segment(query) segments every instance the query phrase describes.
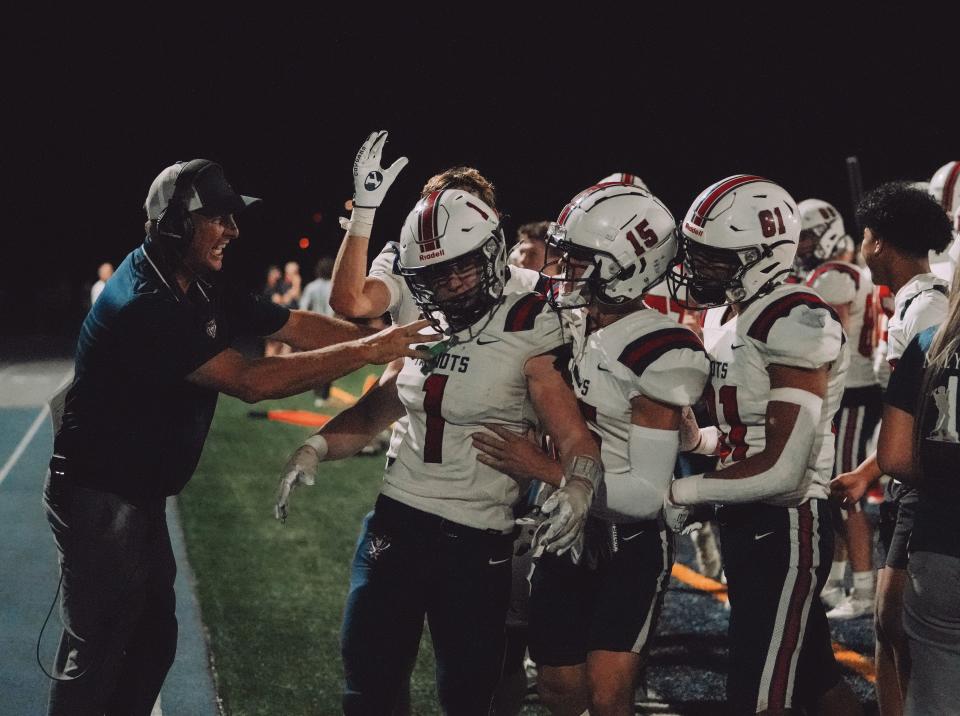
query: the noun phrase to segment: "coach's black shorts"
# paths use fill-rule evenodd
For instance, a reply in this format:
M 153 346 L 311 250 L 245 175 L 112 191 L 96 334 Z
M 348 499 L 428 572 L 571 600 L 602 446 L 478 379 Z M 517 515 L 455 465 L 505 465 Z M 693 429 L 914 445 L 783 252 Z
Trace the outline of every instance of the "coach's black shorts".
M 834 537 L 826 500 L 809 500 L 799 507 L 789 508 L 755 504 L 720 507 L 718 517 L 730 606 L 730 661 L 727 680 L 727 697 L 731 713 L 750 714 L 766 709 L 785 709 L 812 702 L 839 682 L 840 672 L 833 655 L 829 628 L 819 596 L 831 565 Z
M 912 499 L 905 501 L 884 501 L 880 506 L 880 514 L 878 548 L 881 552 L 881 558 L 880 563 L 888 567 L 907 570 L 909 560 L 908 555 L 908 546 L 913 527 L 915 506 Z
M 538 665 L 566 666 L 584 663 L 588 652 L 597 650 L 642 653 L 654 631 L 673 560 L 672 535 L 656 521 L 614 524 L 591 517 L 588 521 L 584 558 L 578 566 L 573 564 L 568 553 L 560 557 L 548 553 L 537 559 L 532 572 L 529 623 L 531 657 Z

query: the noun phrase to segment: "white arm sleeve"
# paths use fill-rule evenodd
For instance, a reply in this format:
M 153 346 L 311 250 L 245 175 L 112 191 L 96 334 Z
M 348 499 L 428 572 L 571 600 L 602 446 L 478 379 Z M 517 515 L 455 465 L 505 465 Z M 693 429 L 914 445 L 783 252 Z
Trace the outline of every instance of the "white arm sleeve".
M 717 478 L 708 479 L 701 475 L 677 480 L 672 486 L 673 500 L 676 504 L 688 505 L 706 503 L 716 503 L 729 504 L 760 501 L 795 492 L 805 476 L 821 415 L 823 400 L 814 394 L 798 388 L 778 388 L 770 391 L 770 402 L 782 402 L 798 405 L 798 415 L 784 448 L 772 466 L 763 472 L 744 478 L 723 478 L 722 471 Z
M 394 266 L 397 250 L 394 244 L 388 243 L 373 261 L 367 277 L 379 280 L 386 286 L 390 296 L 390 304 L 387 310 L 394 312 L 398 307 L 401 301 L 403 290 L 405 286 L 403 278 L 394 272 Z
M 605 498 L 607 509 L 638 519 L 654 519 L 660 512 L 672 477 L 679 446 L 679 436 L 677 430 L 663 430 L 631 425 L 629 431 L 628 447 L 630 463 L 629 473 L 605 473 L 601 500 Z

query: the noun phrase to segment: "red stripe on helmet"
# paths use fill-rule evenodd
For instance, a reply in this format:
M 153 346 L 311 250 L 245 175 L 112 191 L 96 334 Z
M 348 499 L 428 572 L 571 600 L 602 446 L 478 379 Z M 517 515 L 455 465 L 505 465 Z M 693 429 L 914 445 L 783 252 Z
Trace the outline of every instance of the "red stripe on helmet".
M 703 227 L 707 217 L 719 200 L 732 190 L 746 184 L 761 181 L 769 181 L 762 177 L 754 175 L 738 175 L 723 182 L 714 189 L 697 207 L 695 211 L 692 223 L 699 227 Z
M 425 205 L 420 213 L 419 222 L 419 232 L 420 236 L 419 241 L 422 251 L 431 251 L 438 248 L 437 241 L 438 228 L 435 208 L 438 201 L 444 190 L 441 190 L 430 193 L 425 201 Z

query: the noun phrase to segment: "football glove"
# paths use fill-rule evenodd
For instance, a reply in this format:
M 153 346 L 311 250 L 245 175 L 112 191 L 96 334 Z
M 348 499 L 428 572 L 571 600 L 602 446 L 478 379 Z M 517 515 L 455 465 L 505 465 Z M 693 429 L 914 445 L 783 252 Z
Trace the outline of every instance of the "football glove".
M 276 498 L 275 509 L 275 518 L 283 523 L 289 515 L 289 504 L 292 493 L 297 485 L 314 485 L 319 463 L 325 455 L 326 441 L 320 436 L 313 436 L 296 450 L 283 468 Z
M 666 524 L 673 532 L 686 535 L 693 531 L 702 527 L 702 523 L 698 521 L 690 521 L 691 511 L 690 507 L 675 504 L 670 498 L 669 491 L 664 500 L 663 513 Z
M 356 155 L 353 166 L 354 190 L 353 204 L 355 208 L 374 209 L 380 206 L 388 190 L 408 161 L 407 157 L 400 157 L 387 169 L 381 168 L 381 154 L 389 133 L 385 131 L 376 131 L 371 133 Z
M 570 480 L 548 498 L 541 509 L 542 513 L 548 516 L 546 521 L 540 526 L 538 543 L 534 545 L 535 553 L 540 546 L 547 551 L 561 555 L 578 545 L 582 547 L 583 532 L 585 523 L 593 497 L 594 489 L 590 482 L 584 479 L 576 478 Z

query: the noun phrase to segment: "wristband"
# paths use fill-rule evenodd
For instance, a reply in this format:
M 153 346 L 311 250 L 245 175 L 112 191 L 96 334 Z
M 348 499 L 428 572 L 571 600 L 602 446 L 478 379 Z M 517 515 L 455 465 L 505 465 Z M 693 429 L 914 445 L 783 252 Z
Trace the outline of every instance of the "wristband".
M 713 455 L 716 450 L 719 443 L 719 428 L 715 426 L 708 426 L 700 429 L 698 443 L 690 452 L 703 455 Z
M 346 231 L 348 235 L 363 238 L 368 238 L 371 236 L 376 208 L 354 207 L 352 211 L 350 219 L 341 217 L 339 221 L 341 227 Z
M 323 461 L 326 457 L 328 453 L 328 444 L 326 440 L 322 435 L 318 433 L 311 436 L 305 440 L 303 444 L 310 447 L 316 451 L 319 460 Z

